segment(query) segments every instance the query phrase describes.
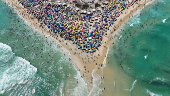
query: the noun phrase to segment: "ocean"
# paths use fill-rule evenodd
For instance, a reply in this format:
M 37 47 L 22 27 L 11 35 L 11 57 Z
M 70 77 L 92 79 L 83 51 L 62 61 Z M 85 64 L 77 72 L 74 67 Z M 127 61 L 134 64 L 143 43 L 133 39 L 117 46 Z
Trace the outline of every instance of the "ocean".
M 118 36 L 118 37 L 109 53 L 109 58 L 107 63 L 107 67 L 104 71 L 104 75 L 106 79 L 102 85 L 102 86 L 106 88 L 106 92 L 104 92 L 105 96 L 109 93 L 109 96 L 170 96 L 170 54 L 169 48 L 170 48 L 170 21 L 170 15 L 169 8 L 170 0 L 157 0 L 151 4 L 146 6 L 141 12 L 136 12 L 130 20 L 121 28 L 122 32 Z
M 118 36 L 117 40 L 114 42 L 113 47 L 108 50 L 108 58 L 105 59 L 106 66 L 103 68 L 103 72 L 104 80 L 100 81 L 100 77 L 95 71 L 93 72 L 94 80 L 94 86 L 91 92 L 88 94 L 88 89 L 86 84 L 82 78 L 79 72 L 74 65 L 69 59 L 62 51 L 59 44 L 56 44 L 55 39 L 49 36 L 41 34 L 38 30 L 34 29 L 27 25 L 23 19 L 16 14 L 18 13 L 1 0 L 0 1 L 0 69 L 0 96 L 57 96 L 99 96 L 99 92 L 102 88 L 106 88 L 102 95 L 105 96 L 169 96 L 170 92 L 170 65 L 169 67 L 170 53 L 169 49 L 170 47 L 170 38 L 169 40 L 170 33 L 169 29 L 170 23 L 170 15 L 169 8 L 170 0 L 157 0 L 153 3 L 147 6 L 140 12 L 136 12 L 132 18 L 128 21 L 127 21 L 125 26 L 123 26 L 122 31 Z
M 56 44 L 55 39 L 49 36 L 41 34 L 38 30 L 34 29 L 27 25 L 25 21 L 17 14 L 17 12 L 1 0 L 0 1 L 0 57 L 0 96 L 57 96 L 88 96 L 88 89 L 86 84 L 81 77 L 80 73 L 77 69 L 72 62 L 70 62 L 68 57 L 62 51 L 59 44 Z

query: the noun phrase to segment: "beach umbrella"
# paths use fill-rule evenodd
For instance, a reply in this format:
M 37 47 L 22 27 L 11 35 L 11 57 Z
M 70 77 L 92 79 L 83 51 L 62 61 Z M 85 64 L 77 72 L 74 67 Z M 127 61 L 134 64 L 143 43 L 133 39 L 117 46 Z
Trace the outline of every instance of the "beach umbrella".
M 67 6 L 67 4 L 65 3 L 63 3 L 63 6 Z

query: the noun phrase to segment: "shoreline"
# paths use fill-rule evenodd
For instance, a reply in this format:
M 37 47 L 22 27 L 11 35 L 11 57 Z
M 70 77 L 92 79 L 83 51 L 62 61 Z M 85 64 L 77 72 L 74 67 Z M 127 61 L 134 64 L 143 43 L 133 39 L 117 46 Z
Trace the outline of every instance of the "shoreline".
M 124 26 L 126 26 L 129 20 L 133 18 L 135 16 L 140 14 L 143 9 L 156 1 L 157 0 L 148 0 L 144 3 L 143 4 L 145 5 L 138 7 L 137 10 L 135 10 L 136 8 L 134 9 L 135 11 L 130 15 L 130 18 L 126 18 L 122 24 L 120 24 L 119 28 L 116 29 L 115 33 L 111 34 L 111 37 L 115 35 L 116 35 L 114 40 L 113 40 L 109 42 L 110 44 L 109 49 L 112 49 L 113 45 L 115 42 L 119 37 L 117 36 L 120 36 L 121 33 L 124 28 Z M 110 71 L 106 73 L 113 72 L 114 74 L 114 75 L 119 73 L 114 73 L 117 71 L 113 70 L 110 70 L 113 68 L 110 68 L 108 66 L 104 67 L 104 70 L 107 71 L 105 70 Z M 102 93 L 101 96 L 104 96 L 110 94 L 109 96 L 112 95 L 110 93 L 112 92 L 107 91 L 105 92 L 106 89 L 102 89 Z M 115 82 L 115 76 L 113 76 L 112 79 L 114 77 L 114 83 L 113 81 L 109 81 L 109 80 L 110 79 L 106 78 L 104 79 L 108 79 L 107 81 L 111 82 L 112 84 L 113 82 L 112 86 L 113 84 L 115 88 L 116 83 Z M 106 65 L 109 64 L 109 61 L 108 61 L 110 57 L 110 54 L 108 54 L 106 58 Z M 104 74 L 103 77 L 105 77 L 109 75 L 110 74 Z M 120 96 L 124 93 L 119 92 L 118 93 Z M 102 80 L 102 82 L 105 82 L 105 80 Z M 107 87 L 103 86 L 101 87 L 105 88 Z M 124 82 L 122 82 L 126 85 L 124 86 L 127 86 Z M 112 50 L 109 50 L 110 53 Z
M 112 42 L 115 42 L 117 35 L 115 35 L 120 33 L 117 31 L 116 30 L 131 16 L 138 8 L 143 8 L 144 4 L 148 3 L 150 1 L 154 1 L 152 0 L 140 1 L 141 6 L 139 7 L 138 4 L 134 4 L 133 6 L 129 7 L 129 9 L 125 9 L 122 14 L 118 17 L 116 22 L 109 28 L 108 34 L 107 36 L 103 36 L 103 40 L 102 42 L 103 44 L 99 47 L 99 52 L 98 49 L 95 53 L 91 54 L 80 51 L 82 50 L 77 49 L 76 45 L 73 45 L 72 42 L 64 40 L 64 38 L 59 37 L 61 36 L 56 35 L 53 33 L 48 32 L 48 29 L 44 28 L 41 27 L 37 19 L 35 18 L 31 15 L 27 13 L 25 8 L 16 0 L 3 0 L 5 1 L 13 8 L 16 10 L 17 10 L 18 15 L 22 17 L 26 22 L 29 25 L 40 32 L 44 35 L 48 35 L 56 39 L 56 43 L 61 45 L 62 46 L 61 48 L 64 54 L 66 54 L 70 59 L 71 57 L 70 61 L 72 61 L 80 72 L 83 78 L 89 89 L 89 93 L 93 86 L 93 79 L 91 79 L 93 70 L 100 69 L 102 68 L 101 65 L 104 62 L 106 55 L 108 48 L 112 47 Z M 99 72 L 99 75 L 102 76 L 101 72 Z M 103 43 L 105 42 L 107 42 L 108 43 Z M 70 56 L 67 55 L 71 54 L 70 55 Z M 113 27 L 116 26 L 115 28 Z M 113 30 L 114 29 L 115 29 L 115 31 Z M 134 9 L 133 7 L 134 5 Z M 114 38 L 113 36 L 114 34 Z M 75 53 L 76 51 L 76 55 Z

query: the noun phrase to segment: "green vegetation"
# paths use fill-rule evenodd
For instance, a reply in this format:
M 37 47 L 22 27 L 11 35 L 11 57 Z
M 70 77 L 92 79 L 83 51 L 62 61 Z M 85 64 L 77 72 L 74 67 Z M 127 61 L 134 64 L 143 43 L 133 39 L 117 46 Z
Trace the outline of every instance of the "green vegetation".
M 101 6 L 100 4 L 96 3 L 95 6 L 95 8 Z
M 74 5 L 79 8 L 85 9 L 89 8 L 89 5 L 87 4 L 82 5 L 77 3 L 77 4 Z
M 78 4 L 75 4 L 76 7 L 81 8 L 81 5 L 77 3 Z
M 90 5 L 87 4 L 83 5 L 83 9 L 87 9 L 89 6 Z

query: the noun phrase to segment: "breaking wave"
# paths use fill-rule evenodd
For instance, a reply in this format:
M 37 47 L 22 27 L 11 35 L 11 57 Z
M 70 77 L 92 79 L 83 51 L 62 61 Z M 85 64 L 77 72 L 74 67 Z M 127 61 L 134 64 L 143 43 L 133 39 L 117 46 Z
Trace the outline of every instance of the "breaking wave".
M 24 80 L 28 78 L 32 78 L 37 71 L 37 70 L 38 69 L 33 66 L 29 64 L 31 63 L 26 60 L 20 57 L 15 56 L 15 55 L 12 51 L 11 47 L 5 44 L 1 43 L 0 44 L 0 64 L 1 68 L 0 73 L 0 94 L 3 94 L 7 88 L 13 86 L 17 83 L 22 84 Z

